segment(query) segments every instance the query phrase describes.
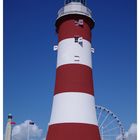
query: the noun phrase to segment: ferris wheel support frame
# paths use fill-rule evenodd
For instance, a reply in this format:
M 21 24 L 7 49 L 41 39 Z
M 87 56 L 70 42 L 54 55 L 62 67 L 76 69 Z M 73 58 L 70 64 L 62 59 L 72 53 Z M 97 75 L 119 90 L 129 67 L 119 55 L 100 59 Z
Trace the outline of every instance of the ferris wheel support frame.
M 100 111 L 99 115 L 98 115 L 97 119 L 98 123 L 100 119 L 103 112 L 103 111 L 107 112 L 107 113 L 103 120 L 99 126 L 100 131 L 102 140 L 103 140 L 103 136 L 105 136 L 103 134 L 108 131 L 103 132 L 105 131 L 103 129 L 108 127 L 110 125 L 115 121 L 117 121 L 118 126 L 119 126 L 120 130 L 120 132 L 122 140 L 125 140 L 125 131 L 121 121 L 120 120 L 117 115 L 116 115 L 111 111 L 103 106 L 96 105 L 95 107 L 97 111 L 98 108 Z M 105 126 L 103 126 L 103 125 L 109 116 L 110 114 L 114 119 Z M 119 128 L 117 127 L 116 127 L 109 129 L 108 132 L 114 129 Z

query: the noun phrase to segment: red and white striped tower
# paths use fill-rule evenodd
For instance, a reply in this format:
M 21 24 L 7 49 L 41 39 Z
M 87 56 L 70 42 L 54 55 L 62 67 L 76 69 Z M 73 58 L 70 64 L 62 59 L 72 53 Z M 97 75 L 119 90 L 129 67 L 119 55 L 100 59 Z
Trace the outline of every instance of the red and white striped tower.
M 57 59 L 56 80 L 55 87 L 53 103 L 51 117 L 49 125 L 48 132 L 46 140 L 100 140 L 100 137 L 98 125 L 96 117 L 95 104 L 93 83 L 92 74 L 91 39 L 91 30 L 94 26 L 94 22 L 91 16 L 91 12 L 85 5 L 85 0 L 65 0 L 65 6 L 59 10 L 58 15 L 56 22 L 56 30 L 58 34 L 58 41 L 59 39 L 58 47 L 55 46 L 58 52 Z

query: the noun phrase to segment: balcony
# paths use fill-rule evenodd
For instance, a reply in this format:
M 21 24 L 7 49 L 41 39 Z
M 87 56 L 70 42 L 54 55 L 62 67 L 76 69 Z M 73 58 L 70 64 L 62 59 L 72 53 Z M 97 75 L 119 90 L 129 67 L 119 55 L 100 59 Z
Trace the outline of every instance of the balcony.
M 72 14 L 78 14 L 87 16 L 91 18 L 92 18 L 91 14 L 92 14 L 91 10 L 79 2 L 71 2 L 67 4 L 62 8 L 58 11 L 58 15 L 57 19 L 65 15 Z

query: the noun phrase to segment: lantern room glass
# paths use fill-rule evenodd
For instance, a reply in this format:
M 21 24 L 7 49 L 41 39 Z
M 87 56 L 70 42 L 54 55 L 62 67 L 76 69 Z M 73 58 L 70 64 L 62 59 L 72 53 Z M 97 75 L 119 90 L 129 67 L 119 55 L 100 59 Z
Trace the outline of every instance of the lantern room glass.
M 65 0 L 65 5 L 72 2 L 78 2 L 83 4 L 84 6 L 85 4 L 85 0 Z

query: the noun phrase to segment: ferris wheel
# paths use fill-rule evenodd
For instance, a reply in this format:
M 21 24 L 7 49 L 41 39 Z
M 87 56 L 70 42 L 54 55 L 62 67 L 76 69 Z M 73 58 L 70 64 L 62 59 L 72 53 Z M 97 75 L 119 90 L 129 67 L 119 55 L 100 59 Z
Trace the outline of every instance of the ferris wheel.
M 111 111 L 106 108 L 105 107 L 96 105 L 95 108 L 96 106 L 96 111 L 98 124 L 100 132 L 101 140 L 125 140 L 125 132 L 122 124 L 118 117 Z

